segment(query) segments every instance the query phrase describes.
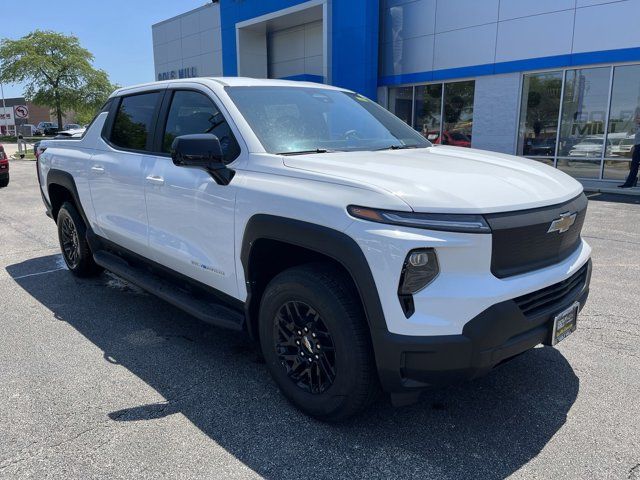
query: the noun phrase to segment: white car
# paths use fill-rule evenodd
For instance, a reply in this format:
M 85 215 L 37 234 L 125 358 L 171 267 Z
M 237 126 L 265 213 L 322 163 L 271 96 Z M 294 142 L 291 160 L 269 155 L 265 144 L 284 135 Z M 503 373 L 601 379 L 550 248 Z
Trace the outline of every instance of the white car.
M 248 333 L 259 344 L 268 369 L 285 396 L 302 411 L 323 420 L 338 421 L 362 411 L 382 387 L 397 405 L 414 401 L 423 389 L 477 377 L 538 344 L 554 345 L 575 330 L 578 313 L 587 300 L 591 273 L 590 248 L 580 236 L 588 205 L 581 184 L 560 171 L 534 161 L 494 153 L 447 146 L 436 146 L 371 100 L 347 90 L 313 83 L 237 78 L 203 78 L 166 81 L 117 90 L 81 139 L 51 140 L 38 162 L 38 174 L 48 214 L 57 222 L 62 253 L 70 271 L 77 276 L 93 276 L 105 268 L 204 321 Z

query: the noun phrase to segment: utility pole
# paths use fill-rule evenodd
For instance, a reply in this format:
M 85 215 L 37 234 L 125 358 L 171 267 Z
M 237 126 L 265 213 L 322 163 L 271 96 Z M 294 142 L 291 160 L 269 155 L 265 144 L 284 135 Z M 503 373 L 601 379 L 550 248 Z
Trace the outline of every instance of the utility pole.
M 2 101 L 2 103 L 3 111 L 2 109 L 3 117 L 6 133 L 8 136 L 8 122 L 6 118 L 6 107 L 4 93 L 3 89 L 3 85 L 0 81 L 0 93 Z

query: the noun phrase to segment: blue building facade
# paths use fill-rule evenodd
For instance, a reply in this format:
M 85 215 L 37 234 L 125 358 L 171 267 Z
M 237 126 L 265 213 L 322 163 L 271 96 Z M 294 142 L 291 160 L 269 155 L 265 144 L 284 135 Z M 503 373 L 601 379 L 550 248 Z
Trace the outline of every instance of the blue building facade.
M 526 156 L 556 166 L 579 178 L 619 182 L 628 171 L 631 140 L 636 128 L 636 111 L 640 106 L 640 30 L 636 26 L 640 13 L 640 0 L 220 0 L 153 26 L 156 78 L 220 75 L 282 78 L 320 82 L 352 89 L 377 100 L 434 142 L 473 147 Z

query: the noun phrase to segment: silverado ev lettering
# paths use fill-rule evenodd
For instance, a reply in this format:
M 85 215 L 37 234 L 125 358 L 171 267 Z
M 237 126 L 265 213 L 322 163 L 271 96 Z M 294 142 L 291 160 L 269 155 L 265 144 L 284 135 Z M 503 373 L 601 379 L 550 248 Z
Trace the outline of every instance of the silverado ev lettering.
M 587 299 L 591 273 L 590 248 L 580 237 L 588 203 L 580 184 L 561 172 L 534 161 L 489 152 L 434 145 L 376 103 L 351 91 L 313 83 L 237 78 L 199 78 L 160 82 L 116 90 L 81 138 L 49 141 L 38 162 L 38 175 L 48 214 L 56 221 L 63 256 L 71 273 L 85 278 L 106 269 L 208 323 L 246 332 L 260 347 L 270 373 L 285 396 L 302 411 L 326 421 L 339 421 L 362 411 L 382 388 L 397 405 L 414 401 L 423 389 L 466 380 L 489 372 L 494 366 L 540 344 L 553 345 L 575 331 L 578 313 Z

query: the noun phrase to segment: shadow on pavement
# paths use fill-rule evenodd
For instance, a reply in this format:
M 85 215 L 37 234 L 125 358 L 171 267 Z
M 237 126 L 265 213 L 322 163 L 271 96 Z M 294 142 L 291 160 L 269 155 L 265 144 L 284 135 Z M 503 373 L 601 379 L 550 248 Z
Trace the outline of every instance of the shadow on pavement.
M 634 195 L 625 195 L 622 189 L 620 194 L 604 193 L 591 193 L 587 195 L 590 201 L 597 201 L 613 203 L 618 203 L 633 204 L 640 205 L 640 196 Z
M 498 368 L 487 377 L 457 387 L 427 392 L 418 405 L 394 410 L 384 398 L 363 415 L 344 425 L 326 425 L 308 418 L 293 408 L 281 397 L 248 341 L 243 335 L 208 326 L 150 296 L 122 286 L 115 288 L 112 279 L 106 275 L 90 280 L 80 280 L 63 270 L 39 276 L 24 276 L 34 271 L 55 265 L 59 256 L 35 258 L 6 268 L 8 272 L 24 290 L 53 312 L 56 318 L 71 325 L 104 352 L 105 361 L 123 366 L 161 394 L 167 402 L 138 405 L 107 413 L 110 420 L 120 422 L 151 421 L 179 412 L 218 444 L 260 475 L 270 478 L 350 478 L 376 477 L 399 478 L 471 478 L 498 479 L 506 477 L 535 457 L 562 426 L 579 390 L 579 382 L 571 367 L 557 350 L 549 348 L 535 349 Z

